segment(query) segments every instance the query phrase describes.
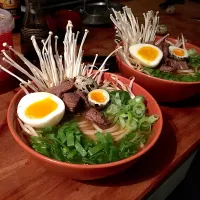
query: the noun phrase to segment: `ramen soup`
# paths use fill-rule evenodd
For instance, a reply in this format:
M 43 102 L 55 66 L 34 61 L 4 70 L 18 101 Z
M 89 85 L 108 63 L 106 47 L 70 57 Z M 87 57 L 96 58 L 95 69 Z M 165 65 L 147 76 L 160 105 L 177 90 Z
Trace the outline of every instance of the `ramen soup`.
M 91 78 L 82 76 L 78 76 L 73 80 L 66 80 L 60 85 L 50 88 L 45 92 L 36 92 L 25 95 L 19 102 L 17 111 L 20 122 L 26 124 L 21 126 L 24 128 L 34 129 L 31 136 L 27 136 L 32 148 L 36 151 L 48 157 L 61 161 L 74 163 L 91 164 L 99 164 L 111 162 L 126 158 L 133 155 L 143 148 L 151 133 L 152 126 L 158 118 L 158 116 L 148 115 L 148 110 L 143 96 L 134 96 L 132 92 L 128 90 L 128 86 L 123 85 L 123 90 L 120 86 L 120 81 L 115 84 L 107 82 L 98 84 Z M 75 84 L 81 80 L 87 84 Z
M 123 8 L 123 12 L 114 11 L 114 15 L 111 15 L 111 19 L 114 24 L 116 28 L 116 34 L 117 38 L 115 41 L 119 47 L 122 43 L 123 46 L 117 53 L 120 59 L 132 68 L 152 76 L 168 80 L 186 82 L 193 82 L 200 81 L 200 56 L 195 49 L 186 49 L 185 40 L 183 36 L 177 38 L 176 43 L 171 43 L 168 39 L 169 34 L 168 34 L 156 41 L 156 32 L 158 28 L 159 22 L 159 12 L 148 11 L 147 13 L 143 13 L 144 19 L 144 24 L 140 24 L 138 18 L 134 16 L 130 8 L 126 7 Z
M 182 47 L 178 47 L 173 44 L 174 43 L 168 42 L 167 40 L 161 43 L 160 43 L 158 47 L 159 47 L 163 54 L 163 58 L 161 60 L 155 68 L 151 68 L 146 65 L 142 65 L 141 62 L 138 62 L 139 67 L 137 69 L 147 74 L 158 78 L 175 81 L 186 82 L 195 82 L 200 81 L 200 55 L 195 49 L 191 49 L 187 50 L 181 46 Z
M 111 75 L 112 82 L 106 80 L 102 80 L 103 73 L 109 69 L 105 69 L 105 64 L 110 55 L 116 52 L 120 47 L 111 53 L 97 70 L 94 71 L 97 54 L 92 65 L 86 65 L 82 63 L 83 50 L 82 47 L 88 31 L 86 29 L 79 49 L 77 49 L 77 43 L 78 33 L 75 35 L 72 31 L 72 25 L 69 20 L 66 30 L 66 34 L 63 42 L 64 46 L 64 54 L 60 56 L 57 47 L 58 36 L 55 36 L 54 52 L 52 49 L 52 32 L 49 33 L 49 37 L 43 42 L 43 48 L 39 49 L 34 35 L 31 39 L 39 59 L 40 63 L 40 68 L 36 67 L 22 55 L 4 42 L 4 46 L 8 48 L 20 58 L 29 69 L 30 73 L 18 64 L 3 51 L 4 58 L 2 58 L 29 78 L 28 82 L 22 79 L 2 66 L 0 68 L 15 77 L 21 82 L 20 86 L 24 91 L 25 94 L 18 104 L 17 109 L 17 118 L 23 132 L 32 148 L 39 153 L 53 159 L 65 162 L 85 164 L 99 164 L 112 162 L 132 156 L 140 150 L 146 143 L 150 134 L 153 125 L 159 116 L 149 115 L 146 105 L 145 98 L 141 96 L 134 96 L 132 89 L 134 79 L 131 80 L 129 85 L 124 85 L 116 76 Z

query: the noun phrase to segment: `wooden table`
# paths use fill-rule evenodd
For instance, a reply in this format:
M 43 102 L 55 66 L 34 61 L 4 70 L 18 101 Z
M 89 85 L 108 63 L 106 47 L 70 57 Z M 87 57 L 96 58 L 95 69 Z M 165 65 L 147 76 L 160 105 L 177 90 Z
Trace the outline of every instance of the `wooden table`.
M 161 105 L 162 112 L 164 117 L 164 125 L 162 134 L 155 146 L 133 166 L 125 172 L 106 179 L 91 181 L 78 181 L 66 179 L 65 177 L 57 177 L 47 171 L 33 160 L 28 157 L 27 153 L 22 150 L 16 143 L 9 132 L 6 121 L 6 115 L 8 106 L 17 89 L 16 89 L 0 95 L 0 139 L 1 143 L 0 148 L 0 200 L 18 200 L 16 199 L 33 200 L 47 199 L 56 200 L 80 200 L 84 199 L 91 200 L 123 200 L 121 199 L 130 200 L 141 199 L 145 197 L 163 181 L 170 174 L 193 152 L 198 148 L 200 137 L 199 131 L 200 127 L 199 112 L 200 114 L 200 95 L 180 103 Z M 186 6 L 177 6 L 177 15 L 171 16 L 160 14 L 164 17 L 160 20 L 169 25 L 172 36 L 176 36 L 182 31 L 185 35 L 187 39 L 200 46 L 199 34 L 200 32 L 200 23 L 189 18 L 192 16 L 197 16 L 197 10 L 196 3 L 190 2 L 186 2 Z M 95 54 L 97 50 L 103 55 L 107 55 L 114 47 L 111 34 L 102 29 L 100 33 L 98 27 L 96 30 L 91 28 L 92 36 L 87 40 L 86 49 L 90 52 Z M 138 15 L 150 9 L 158 9 L 159 1 L 154 1 L 152 6 L 148 0 L 141 0 L 139 1 L 127 2 L 127 5 L 131 6 Z M 17 49 L 20 48 L 18 35 L 14 35 L 14 42 Z M 94 41 L 99 45 L 93 48 Z M 89 50 L 90 45 L 92 49 Z M 104 50 L 100 50 L 102 47 Z

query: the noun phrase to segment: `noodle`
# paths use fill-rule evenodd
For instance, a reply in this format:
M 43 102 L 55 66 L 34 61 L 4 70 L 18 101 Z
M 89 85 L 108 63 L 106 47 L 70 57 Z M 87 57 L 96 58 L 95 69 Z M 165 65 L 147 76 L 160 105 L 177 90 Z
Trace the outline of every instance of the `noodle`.
M 79 129 L 83 132 L 82 133 L 88 136 L 89 135 L 93 135 L 97 132 L 96 129 L 89 130 L 87 129 L 81 128 Z
M 146 70 L 141 71 L 150 76 L 151 74 Z
M 180 74 L 184 73 L 188 74 L 192 74 L 191 75 L 195 73 L 194 70 L 190 69 L 188 70 L 177 70 L 177 73 Z
M 90 130 L 94 130 L 94 128 L 91 124 L 84 126 L 80 126 L 78 123 L 79 128 L 81 129 Z
M 81 121 L 77 123 L 81 126 L 82 124 L 83 126 L 89 123 L 89 122 L 85 120 L 86 121 Z
M 129 133 L 130 132 L 125 129 L 124 130 L 124 131 L 124 132 L 118 136 L 114 138 L 114 141 L 118 141 L 122 139 L 123 137 Z
M 121 129 L 120 125 L 116 124 L 113 125 L 109 128 L 103 130 L 95 124 L 85 119 L 81 119 L 83 120 L 78 121 L 78 125 L 83 134 L 89 137 L 94 140 L 96 139 L 95 137 L 95 133 L 98 132 L 105 133 L 109 132 L 112 136 L 114 139 L 114 141 L 117 141 L 129 132 L 128 131 L 127 129 Z
M 38 136 L 37 132 L 34 130 L 34 128 L 29 125 L 25 124 L 23 124 L 21 120 L 18 118 L 17 118 L 20 125 L 23 131 L 29 135 L 34 136 Z
M 94 123 L 92 123 L 93 126 L 97 131 L 102 132 L 104 131 Z
M 123 133 L 125 133 L 123 132 L 128 130 L 122 129 L 119 127 L 119 130 L 112 133 L 110 134 L 113 136 L 117 136 Z
M 132 64 L 137 65 L 137 63 L 136 59 L 132 58 L 129 56 L 128 59 L 131 63 Z
M 119 125 L 117 124 L 115 124 L 115 125 L 109 128 L 104 130 L 106 132 L 114 132 L 118 130 L 119 129 Z
M 87 137 L 92 140 L 96 140 L 96 139 L 95 135 L 88 135 Z

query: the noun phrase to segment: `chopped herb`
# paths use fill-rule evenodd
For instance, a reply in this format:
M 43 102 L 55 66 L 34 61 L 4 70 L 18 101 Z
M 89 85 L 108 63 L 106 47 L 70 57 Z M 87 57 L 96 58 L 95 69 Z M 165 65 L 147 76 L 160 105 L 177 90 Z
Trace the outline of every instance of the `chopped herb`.
M 30 143 L 33 149 L 46 156 L 60 161 L 81 164 L 100 164 L 117 161 L 128 157 L 136 153 L 146 142 L 153 123 L 159 118 L 155 116 L 146 116 L 145 98 L 141 96 L 137 96 L 132 100 L 128 92 L 122 91 L 110 92 L 111 100 L 111 104 L 105 109 L 105 114 L 111 117 L 124 128 L 128 129 L 129 133 L 124 136 L 121 140 L 116 143 L 110 133 L 103 133 L 99 132 L 95 133 L 96 140 L 94 141 L 82 134 L 78 126 L 77 122 L 73 120 L 55 127 L 48 127 L 40 131 L 40 137 L 30 136 Z
M 145 70 L 148 71 L 150 75 L 155 77 L 167 80 L 169 80 L 181 82 L 195 82 L 200 81 L 200 72 L 196 72 L 194 75 L 186 74 L 177 74 L 169 72 L 163 72 L 158 69 L 151 69 L 147 67 L 144 67 Z

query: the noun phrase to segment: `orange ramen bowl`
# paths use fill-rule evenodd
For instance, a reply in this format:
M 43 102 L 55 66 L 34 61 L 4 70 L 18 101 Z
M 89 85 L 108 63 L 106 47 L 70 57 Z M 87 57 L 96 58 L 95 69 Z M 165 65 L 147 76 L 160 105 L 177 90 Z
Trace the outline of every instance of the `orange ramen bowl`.
M 139 152 L 134 155 L 130 157 L 116 162 L 104 164 L 96 164 L 92 165 L 80 164 L 75 164 L 64 162 L 58 161 L 44 156 L 35 151 L 30 147 L 28 143 L 24 138 L 21 130 L 16 118 L 17 106 L 20 100 L 24 95 L 23 90 L 20 90 L 13 98 L 9 106 L 7 115 L 7 119 L 9 128 L 12 135 L 16 141 L 23 149 L 25 151 L 33 158 L 37 161 L 48 170 L 52 171 L 58 175 L 65 176 L 68 178 L 79 180 L 88 180 L 97 179 L 109 176 L 120 172 L 125 170 L 135 163 L 137 159 L 147 152 L 156 142 L 160 136 L 163 124 L 163 120 L 161 111 L 157 103 L 153 97 L 144 89 L 140 86 L 134 82 L 133 91 L 135 95 L 142 95 L 146 98 L 148 110 L 149 114 L 155 114 L 159 116 L 159 118 L 153 126 L 152 133 L 149 138 L 146 144 Z M 119 80 L 126 84 L 129 84 L 130 80 L 123 77 L 119 76 Z M 111 73 L 105 73 L 103 79 L 108 79 L 109 81 L 113 81 L 110 77 Z
M 151 76 L 143 73 L 132 68 L 120 59 L 120 58 L 116 53 L 116 60 L 121 74 L 127 78 L 135 76 L 135 82 L 137 83 L 147 90 L 157 101 L 162 102 L 174 102 L 186 99 L 196 94 L 200 93 L 200 81 L 198 82 L 181 82 L 166 80 Z M 197 52 L 200 53 L 200 48 L 189 43 L 186 43 L 186 48 L 189 49 L 191 48 L 196 49 Z M 168 38 L 168 40 L 174 43 L 176 42 L 176 40 L 171 38 Z

